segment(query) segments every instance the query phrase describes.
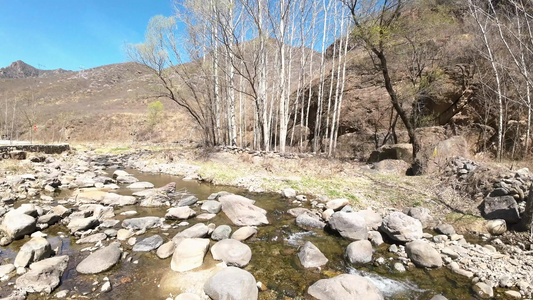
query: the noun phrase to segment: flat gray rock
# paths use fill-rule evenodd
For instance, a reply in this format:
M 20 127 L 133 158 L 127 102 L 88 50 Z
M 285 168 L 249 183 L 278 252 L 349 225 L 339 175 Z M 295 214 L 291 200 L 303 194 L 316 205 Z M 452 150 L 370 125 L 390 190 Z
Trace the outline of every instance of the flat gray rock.
M 254 300 L 258 299 L 258 290 L 256 281 L 253 275 L 246 271 L 236 267 L 227 267 L 216 273 L 205 282 L 204 287 L 204 291 L 212 300 Z
M 235 225 L 242 226 L 255 226 L 269 224 L 266 215 L 267 211 L 254 205 L 254 201 L 250 199 L 240 196 L 231 194 L 220 197 L 219 200 L 222 206 L 222 210 Z
M 104 233 L 95 233 L 97 234 L 93 234 L 80 239 L 76 241 L 76 244 L 93 244 L 106 239 L 107 237 L 108 236 Z
M 163 219 L 158 217 L 142 217 L 140 218 L 135 218 L 127 219 L 123 220 L 122 225 L 122 227 L 129 229 L 136 230 L 148 229 L 160 227 L 163 223 Z
M 176 243 L 176 239 L 183 238 L 201 238 L 206 237 L 209 231 L 209 227 L 202 223 L 198 223 L 176 234 L 173 239 Z
M 189 206 L 195 204 L 198 200 L 199 199 L 195 196 L 191 195 L 189 196 L 182 198 L 184 199 L 179 200 L 177 206 L 180 207 L 185 206 Z
M 148 252 L 153 250 L 156 249 L 162 245 L 164 241 L 162 237 L 158 235 L 154 235 L 152 236 L 140 239 L 133 247 L 132 251 L 137 252 Z
M 109 270 L 112 267 L 118 262 L 121 256 L 122 252 L 119 247 L 121 243 L 115 242 L 108 246 L 98 250 L 91 254 L 79 263 L 76 268 L 76 271 L 82 274 L 95 274 Z
M 257 234 L 257 229 L 253 227 L 247 226 L 237 229 L 231 236 L 231 238 L 239 241 L 243 241 L 251 237 L 256 234 Z
M 32 262 L 35 262 L 47 258 L 53 254 L 50 243 L 48 242 L 46 238 L 40 237 L 34 237 L 23 245 L 17 255 L 14 262 L 15 267 L 25 267 Z

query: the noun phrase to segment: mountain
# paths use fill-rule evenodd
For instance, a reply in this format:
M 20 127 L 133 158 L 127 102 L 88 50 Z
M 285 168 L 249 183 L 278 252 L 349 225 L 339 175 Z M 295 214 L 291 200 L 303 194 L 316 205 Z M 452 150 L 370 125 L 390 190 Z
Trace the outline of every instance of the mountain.
M 67 70 L 60 69 L 52 70 L 44 70 L 38 69 L 20 60 L 17 60 L 7 67 L 0 68 L 0 78 L 15 79 L 25 78 L 29 78 L 44 77 L 57 74 L 72 72 Z

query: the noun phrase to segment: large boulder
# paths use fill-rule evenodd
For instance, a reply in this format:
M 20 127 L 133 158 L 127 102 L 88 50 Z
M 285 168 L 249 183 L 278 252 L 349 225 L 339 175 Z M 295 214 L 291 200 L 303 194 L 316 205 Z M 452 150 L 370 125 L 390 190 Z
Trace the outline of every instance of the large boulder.
M 69 259 L 68 255 L 58 256 L 42 260 L 34 263 L 30 265 L 30 271 L 20 276 L 16 281 L 16 285 L 19 290 L 30 293 L 38 293 L 45 292 L 49 294 L 59 285 L 60 279 L 67 267 Z
M 421 267 L 434 268 L 438 268 L 442 266 L 442 260 L 439 252 L 435 249 L 428 243 L 424 241 L 420 240 L 416 240 L 406 244 L 406 252 L 408 256 L 413 262 L 416 266 Z
M 98 250 L 91 254 L 79 263 L 76 268 L 76 272 L 83 274 L 95 274 L 109 270 L 112 267 L 118 262 L 121 256 L 122 252 L 119 247 L 121 243 L 115 242 L 107 246 Z
M 425 228 L 429 227 L 434 223 L 434 219 L 433 218 L 430 214 L 430 210 L 426 208 L 422 207 L 408 207 L 403 210 L 403 213 L 407 214 L 407 215 L 419 220 L 422 224 L 423 228 Z
M 223 261 L 227 265 L 242 267 L 247 266 L 250 260 L 251 260 L 252 254 L 250 247 L 243 243 L 237 240 L 233 239 L 223 239 L 212 246 L 210 251 L 214 259 Z
M 219 202 L 220 202 L 222 206 L 222 210 L 235 225 L 242 226 L 255 226 L 269 224 L 266 215 L 267 211 L 254 205 L 255 201 L 238 195 L 230 194 L 229 195 L 225 195 L 219 198 Z
M 190 206 L 194 204 L 198 201 L 198 198 L 196 196 L 190 195 L 188 196 L 187 196 L 178 201 L 178 202 L 177 206 L 180 207 L 186 206 Z
M 382 223 L 382 218 L 380 214 L 370 209 L 366 209 L 368 210 L 361 210 L 354 213 L 361 215 L 364 219 L 367 226 L 368 230 L 378 230 Z
M 228 267 L 218 272 L 208 279 L 204 286 L 204 291 L 212 300 L 253 300 L 258 299 L 258 290 L 256 281 L 253 275 L 246 271 L 235 267 Z
M 392 239 L 396 241 L 403 242 L 407 242 L 415 240 L 422 238 L 423 234 L 422 225 L 420 221 L 401 212 L 393 212 L 383 219 L 382 225 L 380 228 L 382 232 L 383 232 Z
M 502 219 L 509 223 L 516 223 L 520 221 L 519 207 L 516 201 L 513 196 L 505 195 L 507 196 L 491 197 L 486 197 L 484 201 L 482 206 L 482 210 L 483 216 L 487 219 Z
M 349 213 L 340 211 L 342 212 L 336 212 L 330 217 L 328 221 L 329 225 L 332 229 L 337 231 L 343 237 L 350 240 L 366 240 L 368 237 L 368 232 L 366 223 L 364 219 L 361 215 L 354 213 Z
M 32 262 L 38 261 L 48 257 L 52 255 L 52 251 L 51 246 L 47 239 L 42 237 L 34 237 L 29 241 L 24 244 L 21 248 L 15 259 L 14 263 L 15 267 L 25 267 Z
M 409 163 L 412 163 L 412 157 L 413 159 L 412 153 L 413 149 L 412 144 L 404 143 L 398 143 L 400 144 L 389 145 L 385 145 L 374 151 L 370 154 L 368 161 L 369 163 L 378 162 L 386 159 L 403 160 Z
M 179 240 L 174 251 L 172 258 L 171 265 L 171 269 L 178 272 L 183 272 L 191 270 L 201 266 L 203 262 L 205 255 L 209 247 L 209 239 L 193 238 L 185 238 Z
M 322 252 L 311 242 L 307 241 L 301 248 L 298 254 L 298 257 L 302 265 L 306 268 L 313 268 L 320 267 L 326 264 L 328 260 Z
M 239 241 L 243 241 L 246 240 L 256 234 L 257 234 L 257 229 L 253 227 L 249 226 L 245 226 L 238 229 L 231 235 L 231 238 Z
M 346 257 L 350 263 L 357 264 L 363 264 L 368 263 L 372 261 L 372 256 L 373 252 L 372 243 L 367 240 L 363 240 L 359 241 L 355 241 L 349 244 L 346 250 Z
M 36 226 L 37 220 L 33 217 L 16 210 L 13 210 L 4 215 L 3 223 L 0 225 L 0 229 L 5 235 L 11 239 L 18 239 L 32 233 L 36 230 Z
M 362 299 L 367 300 L 382 300 L 384 299 L 382 294 L 376 286 L 369 280 L 359 275 L 347 274 L 342 274 L 332 278 L 319 280 L 308 288 L 308 294 L 319 300 L 336 300 L 340 299 L 347 300 L 358 300 Z

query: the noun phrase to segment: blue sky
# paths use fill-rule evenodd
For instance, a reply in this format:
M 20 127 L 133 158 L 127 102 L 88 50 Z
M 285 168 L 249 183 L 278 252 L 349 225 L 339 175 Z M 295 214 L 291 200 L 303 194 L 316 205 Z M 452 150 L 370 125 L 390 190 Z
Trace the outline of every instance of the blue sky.
M 127 58 L 123 49 L 125 43 L 141 43 L 144 39 L 144 33 L 149 20 L 152 16 L 159 15 L 169 16 L 173 14 L 173 7 L 172 0 L 0 0 L 0 67 L 5 67 L 17 60 L 21 60 L 35 67 L 42 69 L 54 69 L 61 68 L 71 70 L 86 69 L 108 64 L 126 62 Z

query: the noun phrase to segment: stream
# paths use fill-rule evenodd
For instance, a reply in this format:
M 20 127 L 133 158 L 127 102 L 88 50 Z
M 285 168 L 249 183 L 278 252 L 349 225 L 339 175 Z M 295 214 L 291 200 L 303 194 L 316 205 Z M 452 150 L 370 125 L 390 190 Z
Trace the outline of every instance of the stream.
M 259 299 L 311 299 L 306 292 L 308 287 L 318 280 L 345 273 L 358 274 L 370 279 L 382 292 L 386 299 L 428 299 L 437 294 L 441 294 L 450 299 L 471 299 L 476 297 L 472 291 L 470 281 L 466 278 L 453 273 L 445 267 L 434 270 L 412 268 L 403 273 L 395 272 L 392 266 L 399 261 L 396 255 L 388 252 L 389 244 L 385 243 L 375 249 L 373 258 L 384 257 L 384 263 L 372 263 L 364 265 L 353 265 L 344 260 L 344 252 L 350 241 L 323 230 L 305 230 L 296 226 L 294 217 L 285 212 L 289 209 L 299 205 L 276 194 L 258 194 L 232 187 L 222 187 L 194 181 L 184 181 L 179 177 L 163 174 L 149 174 L 127 169 L 126 171 L 142 181 L 149 181 L 159 188 L 170 182 L 176 182 L 176 191 L 186 192 L 203 200 L 213 193 L 225 191 L 241 195 L 257 201 L 256 205 L 266 210 L 270 224 L 258 227 L 258 234 L 244 242 L 252 249 L 252 260 L 244 269 L 253 274 L 255 278 L 266 286 L 266 290 L 259 293 Z M 89 254 L 85 249 L 91 246 L 76 244 L 76 239 L 70 235 L 67 228 L 59 223 L 44 230 L 53 249 L 58 249 L 58 255 L 70 255 L 69 266 L 62 277 L 60 286 L 49 296 L 30 294 L 27 299 L 48 299 L 59 291 L 67 289 L 81 298 L 116 299 L 163 299 L 194 289 L 195 275 L 189 271 L 188 279 L 170 269 L 171 258 L 159 259 L 154 252 L 131 252 L 131 246 L 122 241 L 123 249 L 130 254 L 122 258 L 121 262 L 108 271 L 94 275 L 82 275 L 76 273 L 76 265 Z M 297 254 L 299 249 L 307 241 L 312 241 L 330 261 L 321 269 L 306 269 L 300 264 Z M 167 207 L 151 208 L 136 206 L 115 207 L 115 219 L 121 221 L 126 218 L 150 216 L 164 217 Z M 8 246 L 1 249 L 0 257 L 4 263 L 12 263 L 19 249 L 28 239 L 14 241 Z M 187 226 L 172 226 L 169 230 L 151 229 L 141 236 L 160 234 L 167 241 Z M 216 217 L 208 221 L 199 221 L 194 218 L 187 220 L 191 225 L 200 222 L 230 225 L 234 232 L 237 228 L 221 211 Z M 208 251 L 202 267 L 195 271 L 201 272 L 218 264 Z M 15 282 L 13 278 L 1 284 L 0 297 L 8 296 L 11 290 L 8 282 Z M 105 279 L 112 283 L 112 291 L 100 294 L 99 288 Z M 114 192 L 123 195 L 131 195 L 133 191 L 122 186 Z M 71 191 L 64 191 L 55 197 L 55 200 L 68 199 Z M 134 216 L 124 216 L 119 213 L 133 210 L 139 212 Z M 191 207 L 199 214 L 201 206 L 197 204 Z M 180 221 L 168 221 L 164 224 L 177 225 Z M 303 207 L 311 208 L 307 201 Z M 121 228 L 119 222 L 114 228 Z

